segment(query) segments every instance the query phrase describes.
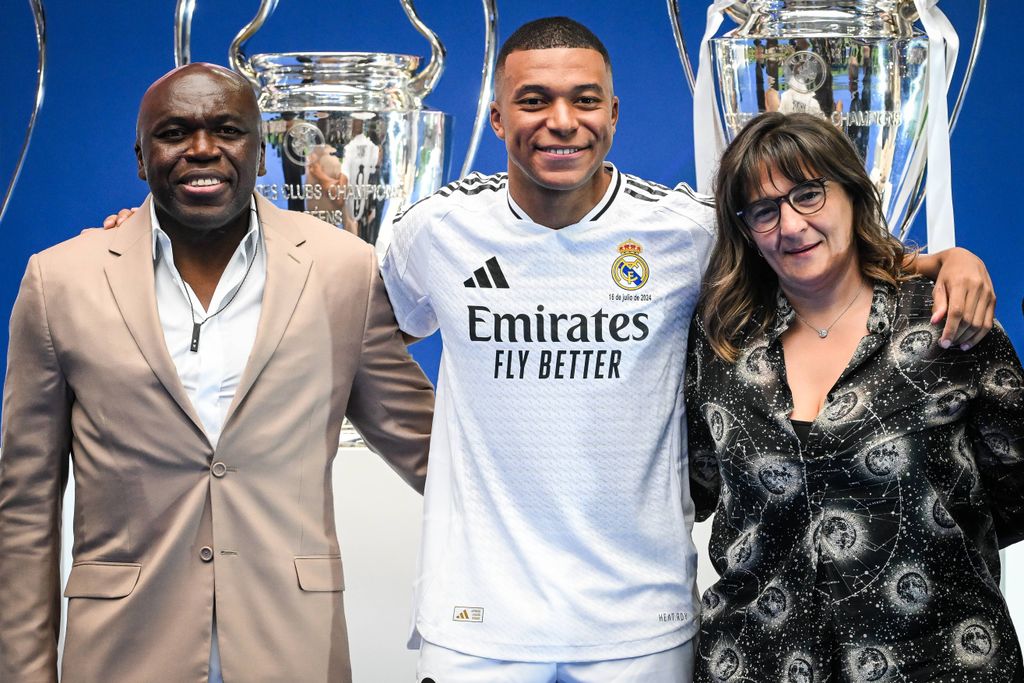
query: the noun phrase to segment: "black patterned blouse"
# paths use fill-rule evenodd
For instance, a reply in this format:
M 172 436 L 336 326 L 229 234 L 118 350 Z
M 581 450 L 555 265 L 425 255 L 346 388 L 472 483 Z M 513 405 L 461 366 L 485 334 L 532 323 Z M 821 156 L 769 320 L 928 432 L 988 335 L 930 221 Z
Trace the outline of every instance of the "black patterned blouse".
M 1024 537 L 1024 372 L 1009 340 L 999 325 L 969 353 L 938 347 L 939 328 L 930 324 L 931 283 L 918 279 L 898 287 L 876 286 L 866 333 L 802 446 L 789 421 L 792 406 L 780 337 L 796 317 L 781 293 L 772 327 L 760 335 L 747 334 L 737 363 L 725 364 L 710 351 L 700 319 L 694 321 L 687 378 L 691 487 L 700 520 L 715 512 L 709 553 L 721 579 L 704 594 L 696 681 L 760 683 L 1024 681 L 1020 647 L 998 586 L 998 548 Z

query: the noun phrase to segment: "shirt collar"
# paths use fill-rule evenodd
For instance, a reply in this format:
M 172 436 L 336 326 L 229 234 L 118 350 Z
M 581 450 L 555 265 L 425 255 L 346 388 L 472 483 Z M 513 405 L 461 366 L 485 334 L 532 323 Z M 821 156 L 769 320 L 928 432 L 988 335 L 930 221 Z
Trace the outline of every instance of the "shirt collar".
M 872 302 L 867 323 L 867 329 L 869 333 L 887 335 L 891 333 L 895 313 L 896 293 L 893 287 L 885 283 L 875 282 L 873 286 Z M 796 313 L 780 286 L 776 293 L 776 305 L 774 321 L 767 329 L 765 333 L 769 341 L 774 341 L 784 333 L 796 319 Z
M 253 258 L 256 252 L 256 246 L 261 236 L 261 227 L 257 212 L 255 198 L 254 196 L 250 198 L 250 215 L 249 228 L 240 244 L 244 265 L 248 265 L 249 261 Z M 162 254 L 172 254 L 170 238 L 161 227 L 155 209 L 155 202 L 150 201 L 150 214 L 152 233 L 152 255 L 154 263 L 158 262 Z

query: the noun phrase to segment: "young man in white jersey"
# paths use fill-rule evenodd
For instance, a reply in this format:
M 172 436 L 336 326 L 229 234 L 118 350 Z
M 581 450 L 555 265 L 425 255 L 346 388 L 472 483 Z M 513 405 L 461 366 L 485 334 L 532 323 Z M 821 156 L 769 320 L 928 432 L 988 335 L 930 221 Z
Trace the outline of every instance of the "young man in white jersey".
M 592 33 L 571 19 L 553 18 L 531 22 L 513 33 L 500 52 L 490 123 L 508 149 L 509 172 L 486 177 L 475 174 L 450 185 L 397 217 L 381 269 L 401 328 L 412 336 L 426 336 L 440 328 L 444 342 L 431 447 L 413 643 L 422 638 L 418 677 L 421 683 L 679 682 L 691 679 L 699 610 L 695 589 L 696 553 L 690 535 L 693 518 L 686 473 L 683 378 L 687 332 L 714 234 L 711 201 L 681 184 L 674 190 L 627 175 L 605 162 L 619 116 L 607 51 Z M 973 269 L 978 260 L 960 255 L 962 269 Z

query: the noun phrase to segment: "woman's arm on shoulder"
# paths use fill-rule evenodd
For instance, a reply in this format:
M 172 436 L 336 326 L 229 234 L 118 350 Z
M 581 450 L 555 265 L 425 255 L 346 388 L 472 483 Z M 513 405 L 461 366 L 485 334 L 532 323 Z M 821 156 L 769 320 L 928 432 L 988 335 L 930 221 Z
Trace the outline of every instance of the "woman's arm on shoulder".
M 929 278 L 935 282 L 933 298 L 932 324 L 946 320 L 940 342 L 943 348 L 958 346 L 965 351 L 973 347 L 990 332 L 993 326 L 996 299 L 993 284 L 985 265 L 975 254 L 963 248 L 951 248 L 932 254 L 918 254 L 907 258 L 904 265 L 908 271 Z

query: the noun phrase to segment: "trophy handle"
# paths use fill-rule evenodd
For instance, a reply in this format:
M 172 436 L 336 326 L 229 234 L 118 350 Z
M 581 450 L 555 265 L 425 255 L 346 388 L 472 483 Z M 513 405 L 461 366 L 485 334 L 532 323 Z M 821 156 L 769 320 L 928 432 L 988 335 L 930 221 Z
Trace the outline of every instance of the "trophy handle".
M 674 36 L 677 49 L 683 66 L 684 74 L 692 96 L 695 92 L 696 81 L 692 64 L 687 49 L 681 25 L 680 10 L 680 4 L 679 0 L 667 0 L 667 6 Z
M 174 52 L 175 66 L 178 67 L 191 63 L 190 47 L 192 18 L 194 13 L 196 0 L 177 0 L 175 10 L 174 35 Z
M 977 23 L 970 53 L 963 80 L 949 120 L 949 127 L 950 135 L 955 130 L 966 93 L 970 85 L 982 44 L 987 24 L 987 10 L 988 0 L 979 0 Z M 925 170 L 923 167 L 917 177 L 912 195 L 913 199 L 899 229 L 899 239 L 904 242 L 914 220 L 921 209 L 925 196 Z
M 471 135 L 470 142 L 459 177 L 464 177 L 469 174 L 472 169 L 481 139 L 489 117 L 489 105 L 492 93 L 497 51 L 497 0 L 483 0 L 483 4 L 485 20 L 485 46 L 481 82 L 476 115 Z
M 667 0 L 667 6 L 676 45 L 683 67 L 685 78 L 693 96 L 695 92 L 696 82 L 695 73 L 687 49 L 682 29 L 682 24 L 680 16 L 680 0 Z M 742 25 L 749 19 L 752 13 L 747 0 L 738 0 L 724 10 L 733 20 Z
M 30 7 L 33 15 L 38 51 L 35 99 L 25 136 L 19 155 L 16 162 L 13 174 L 0 204 L 0 222 L 5 214 L 13 191 L 21 172 L 36 123 L 37 116 L 43 102 L 46 60 L 46 25 L 45 12 L 42 0 L 29 0 Z
M 232 42 L 229 48 L 229 65 L 237 72 L 247 79 L 254 88 L 259 89 L 259 83 L 256 73 L 244 51 L 245 44 L 259 31 L 277 7 L 278 0 L 261 0 L 260 5 L 254 18 L 241 29 Z
M 428 63 L 410 83 L 410 89 L 416 99 L 420 102 L 433 90 L 440 78 L 445 67 L 446 57 L 446 51 L 437 34 L 428 27 L 421 19 L 415 9 L 413 0 L 400 0 L 403 9 L 416 30 L 430 43 L 431 55 Z
M 956 126 L 966 93 L 968 89 L 973 75 L 987 25 L 987 10 L 988 0 L 979 0 L 979 8 L 974 39 L 965 71 L 965 75 L 950 119 L 950 132 L 952 133 Z
M 726 14 L 732 17 L 737 23 L 741 25 L 745 24 L 752 14 L 749 4 L 749 0 L 738 0 L 733 5 L 725 10 Z

